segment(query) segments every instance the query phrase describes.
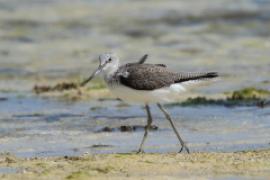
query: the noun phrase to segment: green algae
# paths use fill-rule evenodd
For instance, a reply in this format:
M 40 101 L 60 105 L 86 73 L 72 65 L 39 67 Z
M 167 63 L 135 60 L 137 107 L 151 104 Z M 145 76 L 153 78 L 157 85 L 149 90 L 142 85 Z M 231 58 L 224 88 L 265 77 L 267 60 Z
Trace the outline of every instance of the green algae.
M 77 172 L 72 172 L 71 174 L 66 177 L 66 179 L 72 180 L 72 179 L 76 180 L 85 179 L 89 178 L 91 175 L 89 172 L 81 171 L 75 171 Z
M 61 91 L 59 92 L 67 90 L 75 89 L 79 88 L 78 84 L 77 83 L 69 82 L 62 82 L 60 83 L 59 83 L 53 86 L 45 85 L 40 85 L 42 86 L 36 85 L 34 86 L 33 91 L 37 94 L 45 93 L 55 91 Z
M 97 174 L 107 174 L 111 172 L 114 168 L 112 166 L 96 167 L 88 166 L 90 167 L 84 168 L 81 170 L 70 173 L 65 179 L 69 179 L 70 180 L 75 179 L 73 180 L 77 179 L 75 180 L 83 179 L 87 179 L 91 177 L 93 177 Z
M 182 102 L 173 103 L 166 105 L 169 106 L 186 106 L 207 105 L 221 105 L 230 107 L 231 106 L 256 106 L 263 107 L 269 105 L 269 103 L 270 91 L 262 89 L 257 89 L 253 87 L 248 87 L 250 88 L 246 88 L 239 90 L 231 92 L 226 92 L 227 97 L 224 99 L 212 99 L 204 97 L 199 96 L 199 97 L 192 98 L 188 98 L 188 99 Z
M 81 87 L 80 82 L 81 81 L 65 81 L 59 82 L 53 85 L 35 85 L 32 90 L 35 94 L 44 97 L 50 97 L 50 98 L 54 97 L 61 100 L 68 101 L 76 101 L 88 99 L 99 99 L 102 97 L 109 98 L 112 96 L 111 95 L 106 87 L 105 83 L 103 80 L 99 79 L 94 79 L 88 86 L 84 87 Z
M 106 166 L 104 167 L 98 167 L 91 170 L 93 170 L 98 172 L 99 173 L 103 174 L 107 174 L 113 170 L 114 168 L 111 166 Z
M 85 89 L 90 91 L 91 90 L 96 90 L 105 89 L 107 87 L 104 81 L 100 79 L 96 79 L 98 80 L 93 80 L 93 82 Z
M 241 90 L 235 91 L 234 91 L 229 99 L 236 100 L 259 100 L 265 97 L 266 97 L 270 96 L 270 91 L 262 89 L 257 89 L 253 87 L 248 87 L 250 88 L 245 88 Z
M 33 91 L 37 94 L 47 93 L 52 92 L 61 92 L 66 91 L 79 89 L 84 87 L 81 87 L 79 82 L 70 82 L 66 81 L 68 82 L 60 82 L 54 85 L 36 85 L 33 87 Z M 93 81 L 90 85 L 85 88 L 85 91 L 98 90 L 105 89 L 106 87 L 105 82 L 99 79 L 97 80 L 93 80 Z

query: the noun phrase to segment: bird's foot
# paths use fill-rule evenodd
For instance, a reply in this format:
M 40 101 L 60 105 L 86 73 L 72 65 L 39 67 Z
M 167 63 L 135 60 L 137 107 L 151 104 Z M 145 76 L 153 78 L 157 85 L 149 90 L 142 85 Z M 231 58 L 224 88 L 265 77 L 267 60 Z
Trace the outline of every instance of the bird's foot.
M 141 149 L 140 148 L 137 152 L 137 154 L 141 154 L 146 153 Z
M 188 154 L 190 153 L 190 151 L 188 147 L 187 148 L 186 144 L 182 144 L 182 146 L 178 153 L 180 153 L 185 149 Z

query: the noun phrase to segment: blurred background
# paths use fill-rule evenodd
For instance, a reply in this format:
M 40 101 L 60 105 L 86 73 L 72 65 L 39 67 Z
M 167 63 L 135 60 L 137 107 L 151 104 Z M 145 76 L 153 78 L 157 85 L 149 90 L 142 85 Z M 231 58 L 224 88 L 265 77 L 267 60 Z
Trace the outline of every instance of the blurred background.
M 247 87 L 252 87 L 270 90 L 270 0 L 186 0 L 176 1 L 149 0 L 145 1 L 115 0 L 0 0 L 0 147 L 0 151 L 10 151 L 24 156 L 65 154 L 92 151 L 96 152 L 129 151 L 136 148 L 142 135 L 142 131 L 126 135 L 119 141 L 120 134 L 95 133 L 97 127 L 109 126 L 113 127 L 117 124 L 144 124 L 144 112 L 140 106 L 130 106 L 123 108 L 118 107 L 119 102 L 113 101 L 102 102 L 97 100 L 87 101 L 66 102 L 55 98 L 41 98 L 35 95 L 32 90 L 35 84 L 53 84 L 63 81 L 79 81 L 88 76 L 98 65 L 98 57 L 101 53 L 111 51 L 116 52 L 124 63 L 137 61 L 143 54 L 149 54 L 148 63 L 166 63 L 172 70 L 183 71 L 218 71 L 222 76 L 221 80 L 195 90 L 198 94 L 207 95 L 212 94 L 217 95 Z M 171 109 L 192 149 L 204 151 L 213 150 L 230 151 L 246 149 L 248 147 L 262 147 L 269 146 L 269 108 L 262 110 L 255 107 L 243 107 L 231 109 L 223 107 L 177 107 Z M 149 141 L 149 150 L 164 144 L 162 152 L 169 151 L 176 147 L 176 140 L 160 113 L 157 118 L 160 130 L 156 133 L 163 134 Z M 93 150 L 89 147 L 96 144 L 108 144 L 114 147 L 108 150 Z M 50 145 L 44 146 L 44 140 Z M 255 124 L 260 126 L 253 130 Z M 206 146 L 205 141 L 211 143 Z M 224 142 L 222 147 L 219 142 Z
M 270 1 L 266 0 L 201 0 L 163 1 L 159 0 L 139 1 L 113 0 L 109 1 L 81 0 L 0 0 L 0 70 L 1 84 L 0 88 L 31 89 L 34 82 L 43 79 L 56 79 L 72 77 L 80 78 L 88 75 L 97 65 L 98 55 L 104 52 L 111 51 L 118 53 L 123 63 L 135 61 L 146 53 L 150 55 L 148 63 L 165 63 L 175 70 L 186 71 L 205 71 L 209 70 L 221 72 L 228 76 L 222 83 L 222 91 L 249 85 L 264 86 L 269 88 L 268 78 L 270 71 L 270 50 Z

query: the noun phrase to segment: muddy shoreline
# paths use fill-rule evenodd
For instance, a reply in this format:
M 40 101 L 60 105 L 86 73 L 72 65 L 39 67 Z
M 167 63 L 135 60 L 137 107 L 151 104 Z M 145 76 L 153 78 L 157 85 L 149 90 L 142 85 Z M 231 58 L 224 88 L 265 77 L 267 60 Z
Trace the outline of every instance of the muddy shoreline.
M 75 156 L 36 158 L 19 158 L 9 154 L 0 154 L 0 175 L 1 179 L 43 179 L 104 179 L 108 178 L 113 179 L 131 178 L 129 179 L 146 178 L 151 178 L 162 179 L 166 178 L 179 179 L 209 179 L 213 178 L 217 179 L 236 178 L 259 178 L 266 179 L 270 177 L 270 149 L 264 150 L 227 153 L 204 153 L 178 154 L 174 153 L 166 154 L 105 154 L 107 155 L 88 154 L 80 156 Z

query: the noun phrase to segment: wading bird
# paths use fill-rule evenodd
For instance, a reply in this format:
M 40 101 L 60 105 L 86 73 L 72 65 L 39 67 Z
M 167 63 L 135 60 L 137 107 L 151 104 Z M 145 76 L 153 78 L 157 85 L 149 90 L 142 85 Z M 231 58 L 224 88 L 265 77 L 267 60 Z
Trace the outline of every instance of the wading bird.
M 181 137 L 177 130 L 171 117 L 161 104 L 165 102 L 173 102 L 179 94 L 185 90 L 184 83 L 186 82 L 214 78 L 218 76 L 217 72 L 195 73 L 171 72 L 165 64 L 148 64 L 144 63 L 148 55 L 143 56 L 138 63 L 130 63 L 119 66 L 119 59 L 117 55 L 113 53 L 105 53 L 99 56 L 99 66 L 90 77 L 80 84 L 83 86 L 93 79 L 97 75 L 102 72 L 104 79 L 112 93 L 122 100 L 129 102 L 134 102 L 143 104 L 145 107 L 147 115 L 147 124 L 145 128 L 144 135 L 139 148 L 138 152 L 143 152 L 143 147 L 152 123 L 152 117 L 149 104 L 155 103 L 165 116 L 170 123 L 181 145 L 180 152 L 184 149 L 189 153 L 189 149 Z

